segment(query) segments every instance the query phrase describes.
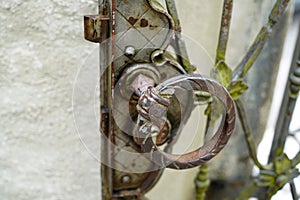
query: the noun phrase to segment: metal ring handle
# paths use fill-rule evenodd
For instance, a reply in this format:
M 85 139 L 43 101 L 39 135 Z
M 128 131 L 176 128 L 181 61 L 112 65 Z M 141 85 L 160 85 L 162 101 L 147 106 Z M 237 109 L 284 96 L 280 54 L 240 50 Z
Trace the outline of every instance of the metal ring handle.
M 150 88 L 141 95 L 137 108 L 140 114 L 137 135 L 138 138 L 145 138 L 140 143 L 142 151 L 149 153 L 150 151 L 151 158 L 155 163 L 167 168 L 178 169 L 186 169 L 195 167 L 205 163 L 218 154 L 224 147 L 227 143 L 235 127 L 235 121 L 236 117 L 234 101 L 232 99 L 230 95 L 224 87 L 214 80 L 206 78 L 198 74 L 188 74 L 184 75 L 180 75 L 172 78 L 160 84 L 155 88 Z M 225 109 L 225 114 L 223 118 L 223 122 L 214 136 L 201 147 L 194 151 L 181 155 L 170 154 L 160 150 L 153 139 L 153 135 L 162 124 L 163 120 L 158 118 L 165 115 L 167 108 L 165 96 L 175 92 L 178 87 L 184 88 L 185 86 L 192 87 L 193 90 L 198 90 L 207 92 L 216 97 L 217 97 Z M 150 112 L 153 107 L 154 112 Z

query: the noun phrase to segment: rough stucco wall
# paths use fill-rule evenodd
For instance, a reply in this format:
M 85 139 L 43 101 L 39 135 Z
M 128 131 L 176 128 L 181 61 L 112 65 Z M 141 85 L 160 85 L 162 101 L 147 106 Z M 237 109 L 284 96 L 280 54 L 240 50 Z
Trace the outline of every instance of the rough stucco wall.
M 86 57 L 95 46 L 84 41 L 82 24 L 83 13 L 95 13 L 97 8 L 96 1 L 30 0 L 32 1 L 10 0 L 11 1 L 0 1 L 0 95 L 0 199 L 14 200 L 57 199 L 69 200 L 78 199 L 99 199 L 100 195 L 99 166 L 84 149 L 75 130 L 72 112 L 72 96 L 73 84 L 76 73 Z
M 72 96 L 73 86 L 77 72 L 88 56 L 97 46 L 83 40 L 83 14 L 97 14 L 97 2 L 89 0 L 74 1 L 52 0 L 11 0 L 0 2 L 0 102 L 0 199 L 14 200 L 57 199 L 100 199 L 100 181 L 99 166 L 87 152 L 81 143 L 76 132 L 72 112 Z M 194 39 L 205 48 L 210 56 L 214 58 L 218 34 L 222 2 L 201 0 L 197 1 L 179 1 L 180 13 L 184 33 Z M 233 18 L 232 34 L 229 46 L 228 58 L 229 64 L 236 64 L 244 53 L 260 27 L 266 21 L 266 16 L 273 1 L 244 1 L 240 0 L 236 2 Z M 168 170 L 158 185 L 149 195 L 150 199 L 155 199 L 159 195 L 161 199 L 193 199 L 193 179 L 198 169 L 194 169 L 186 172 L 176 172 Z

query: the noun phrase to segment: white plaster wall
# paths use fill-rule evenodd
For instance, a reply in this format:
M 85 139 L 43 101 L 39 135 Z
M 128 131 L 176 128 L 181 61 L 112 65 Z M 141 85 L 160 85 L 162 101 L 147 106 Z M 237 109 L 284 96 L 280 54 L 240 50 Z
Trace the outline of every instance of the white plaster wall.
M 0 5 L 0 126 L 0 199 L 11 200 L 72 200 L 77 199 L 88 200 L 101 199 L 99 165 L 86 151 L 80 141 L 76 132 L 72 112 L 72 94 L 76 73 L 97 45 L 84 41 L 83 36 L 83 14 L 97 14 L 97 0 L 68 1 L 64 0 L 11 0 L 7 1 L 1 0 Z M 196 40 L 205 48 L 210 56 L 214 58 L 218 33 L 222 2 L 217 0 L 211 1 L 202 0 L 196 1 L 188 1 L 178 0 L 184 33 Z M 245 1 L 237 0 L 234 13 L 232 35 L 229 47 L 229 63 L 236 64 L 261 26 L 265 21 L 271 5 L 274 1 L 268 0 L 258 3 L 254 0 Z M 167 172 L 168 176 L 164 176 L 158 187 L 149 195 L 150 199 L 193 199 L 193 179 L 197 170 L 191 170 L 187 172 Z
M 84 13 L 96 13 L 97 6 L 96 1 L 85 0 L 79 1 L 49 0 L 11 0 L 9 1 L 0 1 L 0 109 L 0 199 L 7 200 L 70 200 L 79 199 L 88 200 L 100 198 L 100 182 L 99 167 L 84 149 L 75 130 L 72 112 L 72 96 L 73 84 L 76 73 L 86 57 L 96 46 L 83 40 L 83 25 L 82 21 Z

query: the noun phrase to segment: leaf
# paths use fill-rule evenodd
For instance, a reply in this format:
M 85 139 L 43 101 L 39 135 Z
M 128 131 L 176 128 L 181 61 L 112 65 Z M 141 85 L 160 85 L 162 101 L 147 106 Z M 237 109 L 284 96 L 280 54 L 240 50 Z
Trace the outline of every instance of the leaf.
M 219 63 L 218 61 L 216 68 L 217 72 L 217 79 L 223 86 L 227 88 L 228 87 L 230 86 L 232 77 L 232 71 L 230 67 L 228 67 L 228 66 L 222 59 Z
M 241 80 L 237 81 L 232 83 L 231 84 L 228 89 L 231 96 L 234 100 L 235 100 L 239 99 L 242 95 L 248 88 L 247 84 Z

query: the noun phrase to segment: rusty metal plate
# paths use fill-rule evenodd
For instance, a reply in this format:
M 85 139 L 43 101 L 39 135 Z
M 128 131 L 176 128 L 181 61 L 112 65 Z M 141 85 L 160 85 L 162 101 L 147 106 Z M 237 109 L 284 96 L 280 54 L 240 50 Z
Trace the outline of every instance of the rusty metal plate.
M 161 8 L 154 6 L 151 0 L 116 0 L 115 27 L 115 47 L 114 51 L 115 61 L 115 71 L 116 73 L 122 69 L 127 63 L 144 62 L 150 62 L 150 56 L 154 49 L 163 49 L 167 47 L 170 42 L 173 32 L 173 21 L 166 11 Z M 135 51 L 134 55 L 126 55 L 126 48 L 132 47 Z

